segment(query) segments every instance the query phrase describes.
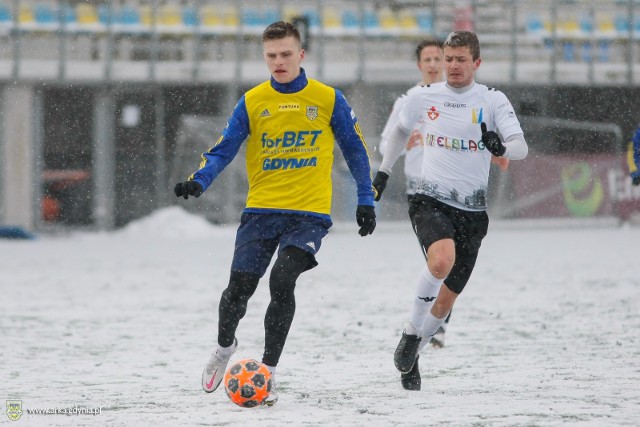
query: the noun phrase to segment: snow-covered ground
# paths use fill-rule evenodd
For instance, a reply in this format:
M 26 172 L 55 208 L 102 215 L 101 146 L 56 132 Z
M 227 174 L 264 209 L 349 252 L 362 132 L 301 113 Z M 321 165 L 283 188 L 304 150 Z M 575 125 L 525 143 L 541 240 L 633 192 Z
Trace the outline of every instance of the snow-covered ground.
M 0 400 L 21 400 L 23 415 L 16 423 L 3 414 L 2 425 L 115 425 L 388 426 L 392 425 L 503 426 L 639 426 L 640 422 L 640 233 L 639 227 L 548 229 L 493 226 L 484 242 L 474 275 L 455 307 L 444 350 L 426 348 L 420 359 L 424 385 L 419 393 L 402 390 L 392 356 L 409 309 L 414 283 L 423 261 L 408 222 L 381 224 L 372 237 L 358 237 L 355 224 L 337 224 L 324 242 L 318 257 L 320 265 L 298 279 L 296 316 L 278 370 L 279 402 L 272 408 L 242 409 L 230 403 L 222 390 L 207 395 L 200 389 L 200 375 L 216 337 L 218 299 L 227 282 L 236 226 L 215 227 L 176 207 L 165 209 L 114 233 L 86 233 L 27 241 L 0 241 L 0 290 L 3 300 L 0 321 Z M 263 318 L 268 300 L 268 284 L 264 278 L 237 332 L 240 346 L 234 358 L 260 358 L 263 350 Z M 101 409 L 98 415 L 34 415 L 26 412 L 33 409 L 76 408 Z

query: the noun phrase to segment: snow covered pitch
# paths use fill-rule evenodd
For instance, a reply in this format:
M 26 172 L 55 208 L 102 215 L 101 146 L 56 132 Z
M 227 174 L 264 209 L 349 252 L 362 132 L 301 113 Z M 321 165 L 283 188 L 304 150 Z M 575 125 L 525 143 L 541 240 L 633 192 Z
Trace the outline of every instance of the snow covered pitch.
M 546 229 L 493 226 L 483 244 L 475 272 L 456 305 L 443 349 L 426 348 L 420 359 L 423 382 L 420 393 L 402 390 L 392 355 L 407 317 L 415 281 L 423 262 L 408 222 L 380 223 L 372 237 L 360 238 L 355 222 L 335 225 L 318 254 L 319 267 L 301 276 L 297 289 L 297 312 L 277 374 L 280 401 L 272 408 L 242 409 L 230 403 L 222 389 L 207 395 L 200 388 L 200 375 L 216 337 L 218 299 L 228 280 L 236 224 L 217 228 L 179 208 L 167 208 L 114 233 L 84 233 L 26 241 L 0 240 L 0 288 L 3 303 L 0 318 L 1 400 L 21 401 L 23 413 L 15 425 L 102 425 L 401 426 L 432 425 L 463 426 L 640 426 L 640 231 L 639 227 Z M 268 284 L 265 277 L 259 287 L 238 330 L 239 348 L 232 360 L 261 357 L 263 349 L 263 318 L 268 300 Z M 35 415 L 30 410 L 74 407 L 101 409 L 97 415 Z M 4 413 L 2 425 L 11 423 Z

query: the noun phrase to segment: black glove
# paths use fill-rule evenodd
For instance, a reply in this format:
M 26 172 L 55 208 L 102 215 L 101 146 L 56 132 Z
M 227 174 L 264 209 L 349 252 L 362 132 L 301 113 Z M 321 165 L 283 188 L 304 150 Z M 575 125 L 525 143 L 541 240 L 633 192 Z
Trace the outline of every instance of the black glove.
M 635 176 L 633 177 L 632 178 L 632 183 L 635 187 L 636 186 L 640 185 L 640 176 Z
M 362 237 L 373 233 L 376 226 L 376 217 L 375 210 L 373 206 L 361 205 L 357 205 L 356 216 L 357 224 L 360 226 L 359 233 Z
M 379 201 L 383 192 L 386 187 L 389 175 L 383 172 L 378 171 L 372 183 L 376 193 L 374 197 L 374 201 Z
M 487 131 L 486 123 L 482 122 L 481 125 L 482 136 L 482 140 L 486 148 L 494 155 L 498 157 L 502 156 L 505 152 L 506 148 L 500 139 L 499 135 L 493 131 Z
M 189 180 L 185 182 L 179 183 L 176 184 L 174 191 L 177 197 L 181 196 L 185 199 L 188 199 L 189 195 L 194 196 L 197 198 L 203 193 L 203 188 L 198 182 Z

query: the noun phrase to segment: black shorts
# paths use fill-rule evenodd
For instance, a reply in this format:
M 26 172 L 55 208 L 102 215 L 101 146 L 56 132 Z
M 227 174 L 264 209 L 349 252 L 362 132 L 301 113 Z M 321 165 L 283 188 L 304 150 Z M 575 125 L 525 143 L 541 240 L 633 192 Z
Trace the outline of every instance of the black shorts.
M 411 198 L 409 210 L 409 214 L 413 228 L 425 254 L 432 243 L 444 239 L 453 239 L 455 246 L 455 260 L 453 268 L 445 280 L 446 286 L 453 292 L 460 294 L 466 285 L 474 268 L 481 242 L 487 233 L 489 220 L 485 211 L 468 211 L 455 208 L 428 196 L 417 194 Z

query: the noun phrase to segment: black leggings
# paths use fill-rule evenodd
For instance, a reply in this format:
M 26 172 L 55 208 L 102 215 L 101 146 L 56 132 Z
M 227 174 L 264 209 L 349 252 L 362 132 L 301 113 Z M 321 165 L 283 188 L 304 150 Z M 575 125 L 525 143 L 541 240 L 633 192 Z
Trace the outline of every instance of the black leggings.
M 267 309 L 264 322 L 265 330 L 265 349 L 262 362 L 270 366 L 276 366 L 282 353 L 284 346 L 295 312 L 295 296 L 294 292 L 297 279 L 301 273 L 313 266 L 312 257 L 308 252 L 297 247 L 289 246 L 282 250 L 272 268 L 269 281 L 271 301 Z M 232 271 L 229 285 L 223 293 L 220 301 L 219 312 L 218 343 L 225 348 L 232 345 L 239 322 L 245 315 L 248 301 L 256 290 L 260 277 L 254 274 Z

